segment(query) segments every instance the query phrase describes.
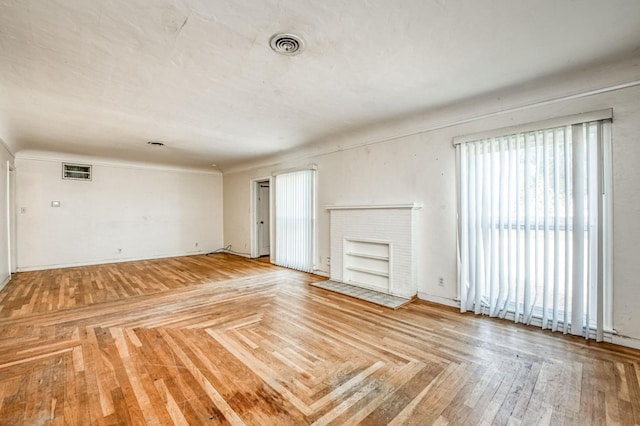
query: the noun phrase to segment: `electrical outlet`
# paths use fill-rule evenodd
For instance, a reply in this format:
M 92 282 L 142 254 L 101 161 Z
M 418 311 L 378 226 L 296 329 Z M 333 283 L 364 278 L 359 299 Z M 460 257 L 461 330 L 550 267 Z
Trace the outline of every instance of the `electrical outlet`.
M 199 243 L 197 242 L 195 242 L 195 247 L 198 247 L 199 245 Z
M 438 282 L 439 286 L 444 287 L 444 281 L 443 277 L 439 277 L 439 281 Z
M 327 257 L 326 260 L 327 265 L 330 266 L 331 264 L 331 258 L 329 257 Z

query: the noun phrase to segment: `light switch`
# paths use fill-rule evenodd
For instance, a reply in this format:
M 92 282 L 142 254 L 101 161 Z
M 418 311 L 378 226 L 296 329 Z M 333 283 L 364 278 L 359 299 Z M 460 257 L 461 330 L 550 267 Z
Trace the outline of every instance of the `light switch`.
M 51 201 L 51 207 L 60 207 L 61 205 L 60 201 Z

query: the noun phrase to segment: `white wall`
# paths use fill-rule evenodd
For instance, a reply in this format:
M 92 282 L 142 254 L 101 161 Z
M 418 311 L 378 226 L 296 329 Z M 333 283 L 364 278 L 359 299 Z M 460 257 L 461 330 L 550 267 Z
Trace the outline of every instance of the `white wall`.
M 513 108 L 509 111 L 491 114 L 495 107 L 495 99 L 475 103 L 475 119 L 461 119 L 454 108 L 436 114 L 440 122 L 463 122 L 465 124 L 433 125 L 434 130 L 381 142 L 334 152 L 281 161 L 268 166 L 225 173 L 224 180 L 225 243 L 245 252 L 250 246 L 250 206 L 249 179 L 270 174 L 274 171 L 314 163 L 318 168 L 318 269 L 326 274 L 329 270 L 326 260 L 329 255 L 329 215 L 324 206 L 334 204 L 375 204 L 421 202 L 425 205 L 418 213 L 420 223 L 418 284 L 420 297 L 448 304 L 455 304 L 458 295 L 456 280 L 456 197 L 455 152 L 451 139 L 456 136 L 578 113 L 612 107 L 614 111 L 613 139 L 614 171 L 614 327 L 620 335 L 640 339 L 640 290 L 638 283 L 640 268 L 637 248 L 640 241 L 640 86 L 585 96 L 570 96 L 561 101 L 543 102 L 524 108 Z M 640 340 L 617 339 L 619 343 L 638 346 Z M 459 111 L 468 112 L 468 106 L 461 103 Z M 444 278 L 444 286 L 438 286 L 439 276 Z
M 182 255 L 209 252 L 222 246 L 222 175 L 216 172 L 160 168 L 146 165 L 110 163 L 95 159 L 86 159 L 33 157 L 19 152 L 16 157 L 16 198 L 18 242 L 17 251 L 17 267 L 18 271 Z M 62 160 L 93 165 L 93 181 L 62 180 L 61 175 Z M 60 201 L 62 207 L 51 207 L 51 201 Z
M 7 161 L 12 166 L 14 161 L 14 157 L 7 147 L 2 139 L 0 139 L 0 290 L 4 287 L 10 279 L 11 271 L 11 263 L 9 259 L 10 245 L 11 247 L 10 238 L 12 237 L 9 232 L 7 225 L 12 208 L 8 208 L 8 202 L 7 165 Z

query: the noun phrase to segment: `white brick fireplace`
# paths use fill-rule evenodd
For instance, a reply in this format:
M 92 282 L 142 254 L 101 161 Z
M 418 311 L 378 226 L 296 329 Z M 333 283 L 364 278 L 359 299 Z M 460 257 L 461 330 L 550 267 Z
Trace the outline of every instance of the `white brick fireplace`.
M 330 212 L 331 226 L 330 247 L 331 255 L 331 280 L 350 284 L 398 296 L 410 298 L 417 294 L 417 266 L 416 261 L 417 257 L 415 240 L 416 212 L 422 206 L 416 203 L 409 204 L 379 205 L 326 206 Z

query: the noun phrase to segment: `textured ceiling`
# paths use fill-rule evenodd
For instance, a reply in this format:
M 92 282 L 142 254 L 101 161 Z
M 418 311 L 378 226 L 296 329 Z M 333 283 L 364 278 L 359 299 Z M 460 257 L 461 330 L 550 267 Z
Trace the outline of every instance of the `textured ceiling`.
M 98 1 L 76 0 L 0 0 L 0 125 L 2 136 L 14 150 L 32 149 L 202 167 L 216 162 L 222 169 L 246 160 L 290 150 L 302 145 L 327 143 L 332 136 L 391 117 L 399 117 L 569 70 L 633 54 L 640 47 L 640 0 L 480 0 L 318 1 L 288 0 L 126 0 Z M 307 47 L 301 55 L 289 57 L 275 54 L 269 47 L 269 38 L 276 32 L 293 32 L 303 37 Z M 146 140 L 163 140 L 167 147 L 157 150 L 146 145 Z

